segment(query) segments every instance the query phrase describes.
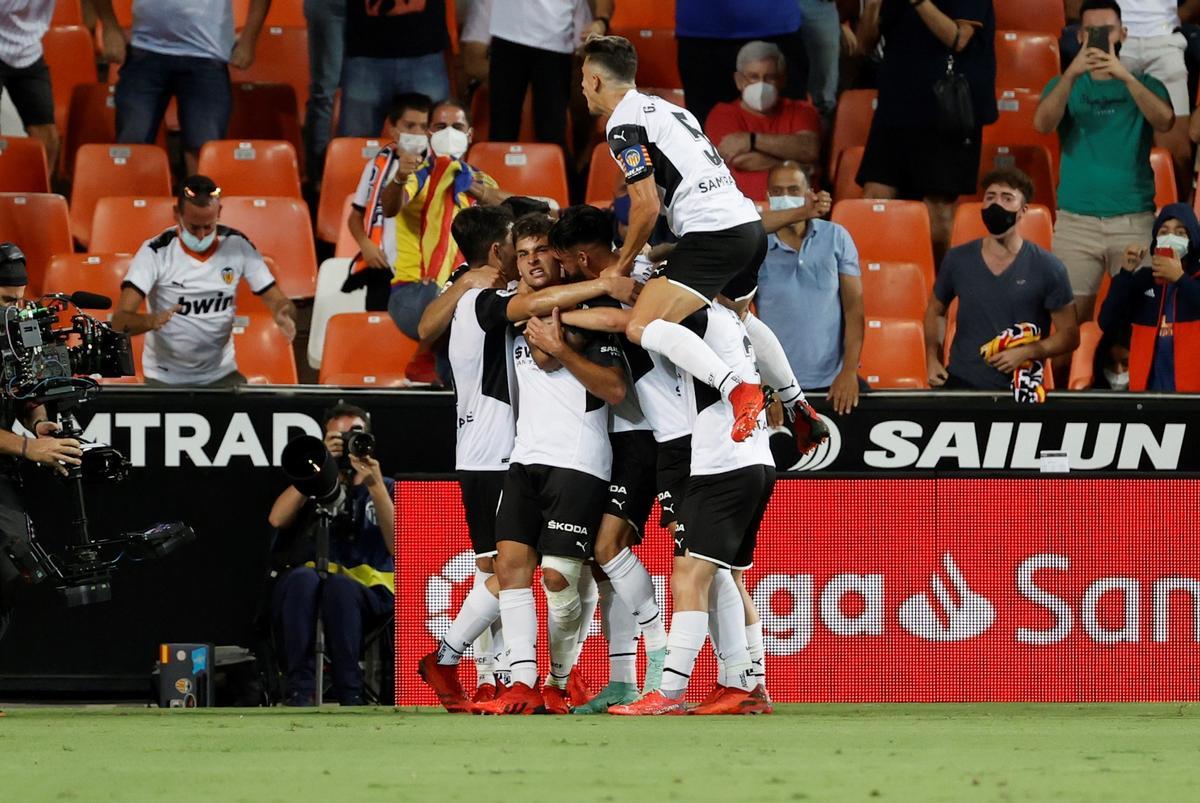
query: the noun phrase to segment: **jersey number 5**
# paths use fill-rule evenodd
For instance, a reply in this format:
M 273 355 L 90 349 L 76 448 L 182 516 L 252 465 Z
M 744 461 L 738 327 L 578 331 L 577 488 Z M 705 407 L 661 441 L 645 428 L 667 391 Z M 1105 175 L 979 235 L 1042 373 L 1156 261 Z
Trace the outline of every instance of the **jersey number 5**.
M 674 112 L 673 116 L 691 135 L 695 141 L 703 140 L 707 145 L 707 150 L 703 151 L 704 155 L 713 166 L 722 166 L 722 160 L 717 150 L 708 139 L 701 130 L 696 129 L 689 125 L 685 114 L 681 112 Z

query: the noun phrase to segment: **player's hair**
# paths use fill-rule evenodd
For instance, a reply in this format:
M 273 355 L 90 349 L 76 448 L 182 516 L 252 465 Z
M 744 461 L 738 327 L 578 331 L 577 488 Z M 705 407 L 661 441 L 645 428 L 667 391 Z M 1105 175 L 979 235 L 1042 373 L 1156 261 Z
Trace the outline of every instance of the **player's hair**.
M 537 213 L 531 213 L 518 218 L 512 226 L 512 242 L 514 246 L 522 239 L 532 237 L 548 237 L 554 222 L 548 215 Z
M 611 248 L 614 228 L 614 217 L 611 211 L 600 209 L 594 206 L 584 204 L 570 207 L 562 211 L 558 220 L 549 232 L 549 245 L 559 251 L 569 251 L 580 246 L 599 246 Z
M 1084 0 L 1080 8 L 1079 15 L 1081 20 L 1084 13 L 1089 11 L 1108 10 L 1115 12 L 1119 20 L 1123 18 L 1120 6 L 1117 0 Z
M 583 47 L 584 58 L 605 71 L 615 80 L 627 84 L 634 84 L 637 72 L 638 60 L 636 51 L 629 40 L 619 36 L 599 36 L 588 40 Z
M 774 60 L 781 74 L 786 70 L 786 59 L 782 50 L 776 44 L 759 40 L 749 42 L 739 50 L 736 60 L 736 68 L 738 72 L 743 72 L 748 64 L 758 61 L 767 60 Z
M 186 178 L 182 183 L 177 198 L 177 207 L 181 212 L 185 203 L 201 207 L 206 207 L 219 200 L 221 193 L 221 189 L 212 179 L 204 175 L 196 174 Z
M 345 417 L 358 417 L 364 421 L 367 430 L 371 430 L 371 423 L 369 414 L 361 407 L 341 401 L 339 402 L 322 413 L 322 430 L 327 429 L 330 422 L 338 418 Z
M 988 187 L 994 184 L 1006 186 L 1021 192 L 1026 205 L 1033 202 L 1035 189 L 1032 179 L 1022 171 L 1014 167 L 1004 167 L 992 170 L 983 176 L 980 183 L 981 193 L 985 193 Z
M 548 203 L 542 200 L 525 196 L 514 195 L 502 200 L 500 205 L 510 210 L 514 219 L 533 213 L 550 214 L 551 208 Z
M 433 103 L 430 112 L 430 118 L 442 107 L 451 107 L 456 108 L 462 111 L 468 126 L 472 125 L 470 110 L 464 103 L 452 97 L 447 97 Z
M 432 100 L 424 94 L 415 92 L 408 92 L 396 96 L 388 114 L 388 122 L 395 125 L 407 110 L 423 112 L 427 115 L 431 113 L 433 104 Z
M 493 244 L 506 240 L 513 221 L 513 214 L 504 206 L 472 206 L 464 209 L 454 218 L 451 228 L 453 239 L 463 254 L 465 260 L 470 267 L 476 267 L 487 262 L 488 255 Z

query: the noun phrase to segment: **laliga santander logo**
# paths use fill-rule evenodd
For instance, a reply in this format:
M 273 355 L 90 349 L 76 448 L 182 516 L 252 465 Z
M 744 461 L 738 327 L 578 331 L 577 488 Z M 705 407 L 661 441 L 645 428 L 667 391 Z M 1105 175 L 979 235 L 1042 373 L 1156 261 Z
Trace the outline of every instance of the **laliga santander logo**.
M 995 608 L 989 600 L 970 589 L 950 553 L 943 554 L 943 565 L 957 595 L 957 602 L 951 596 L 941 576 L 936 571 L 930 576 L 937 607 L 924 592 L 908 597 L 900 607 L 898 617 L 901 626 L 910 634 L 929 641 L 948 642 L 964 641 L 983 634 L 995 620 Z
M 448 630 L 452 622 L 454 612 L 451 608 L 453 592 L 456 585 L 466 582 L 473 582 L 475 567 L 475 556 L 473 551 L 466 550 L 450 558 L 442 567 L 440 574 L 428 578 L 426 585 L 425 599 L 427 615 L 426 629 L 435 640 L 440 640 Z
M 818 417 L 829 427 L 829 438 L 809 453 L 802 456 L 789 470 L 794 471 L 819 471 L 832 465 L 839 455 L 842 444 L 842 438 L 839 429 L 830 417 L 818 414 Z

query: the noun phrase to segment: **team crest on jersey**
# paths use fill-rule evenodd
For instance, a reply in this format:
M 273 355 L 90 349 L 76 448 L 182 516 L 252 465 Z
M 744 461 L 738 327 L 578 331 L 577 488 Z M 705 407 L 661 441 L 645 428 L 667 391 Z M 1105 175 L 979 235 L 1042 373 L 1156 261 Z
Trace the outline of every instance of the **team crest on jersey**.
M 638 172 L 644 167 L 650 165 L 650 161 L 648 153 L 643 145 L 638 144 L 625 149 L 619 154 L 619 159 L 624 169 L 627 178 Z
M 227 285 L 233 285 L 235 277 L 233 268 L 229 267 L 225 267 L 220 270 L 220 275 L 223 281 Z

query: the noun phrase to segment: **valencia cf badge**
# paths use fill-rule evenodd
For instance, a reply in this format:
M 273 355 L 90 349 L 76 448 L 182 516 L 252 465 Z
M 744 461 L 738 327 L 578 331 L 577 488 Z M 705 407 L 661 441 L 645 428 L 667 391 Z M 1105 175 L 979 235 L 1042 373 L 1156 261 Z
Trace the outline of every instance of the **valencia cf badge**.
M 231 267 L 225 267 L 221 269 L 220 274 L 222 279 L 226 285 L 232 285 L 235 278 L 234 271 Z

